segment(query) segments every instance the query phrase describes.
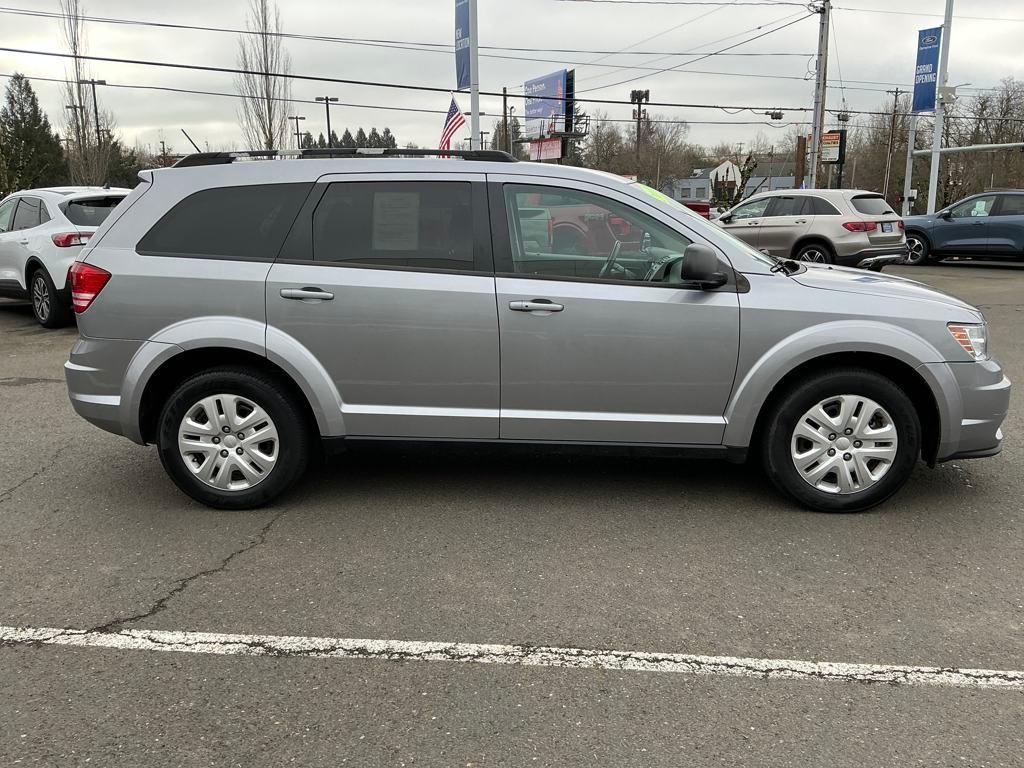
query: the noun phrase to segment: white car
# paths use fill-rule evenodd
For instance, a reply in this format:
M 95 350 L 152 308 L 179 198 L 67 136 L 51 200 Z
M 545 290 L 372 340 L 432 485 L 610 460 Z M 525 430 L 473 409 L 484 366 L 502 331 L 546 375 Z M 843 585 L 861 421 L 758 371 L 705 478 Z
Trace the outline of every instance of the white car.
M 122 188 L 80 187 L 69 186 L 18 191 L 0 202 L 0 296 L 31 300 L 34 317 L 43 327 L 54 328 L 67 324 L 72 318 L 70 293 L 66 279 L 69 268 L 86 242 L 115 207 L 131 190 Z

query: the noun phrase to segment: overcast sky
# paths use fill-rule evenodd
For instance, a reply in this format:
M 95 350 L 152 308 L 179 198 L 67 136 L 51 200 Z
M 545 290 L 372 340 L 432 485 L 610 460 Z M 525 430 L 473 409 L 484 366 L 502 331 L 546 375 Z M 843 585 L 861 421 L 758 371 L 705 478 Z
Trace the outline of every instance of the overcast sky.
M 818 32 L 816 16 L 733 49 L 738 53 L 797 53 L 805 56 L 714 56 L 669 73 L 620 67 L 674 67 L 696 57 L 664 53 L 715 51 L 807 13 L 800 5 L 769 0 L 737 0 L 735 7 L 544 0 L 479 0 L 480 45 L 596 51 L 635 51 L 648 55 L 482 50 L 482 54 L 522 57 L 517 61 L 481 55 L 481 90 L 521 92 L 523 81 L 565 67 L 575 67 L 580 98 L 627 99 L 632 88 L 650 89 L 652 101 L 767 107 L 810 107 L 813 97 L 810 76 Z M 912 83 L 917 29 L 941 25 L 944 0 L 835 0 L 829 68 L 829 108 L 838 108 L 844 96 L 850 110 L 878 108 L 886 88 Z M 452 45 L 454 0 L 279 0 L 284 32 Z M 124 142 L 157 145 L 162 138 L 177 151 L 187 150 L 182 127 L 200 144 L 216 149 L 240 144 L 235 98 L 106 87 L 100 89 L 101 108 L 113 110 Z M 1024 30 L 1024 3 L 1020 0 L 957 0 L 950 61 L 950 82 L 989 88 L 1006 76 L 1024 77 L 1020 40 Z M 455 81 L 453 53 L 286 39 L 293 73 L 453 88 Z M 390 127 L 400 142 L 436 147 L 448 95 L 359 86 L 294 81 L 293 97 L 306 100 L 325 93 L 351 105 L 332 109 L 332 125 L 339 135 L 344 127 Z M 95 55 L 230 67 L 236 64 L 237 36 L 219 32 L 186 31 L 87 22 L 88 53 Z M 244 26 L 248 0 L 178 0 L 172 3 L 131 0 L 84 0 L 86 15 L 235 28 Z M 758 133 L 781 137 L 788 128 L 737 124 L 768 119 L 750 111 L 732 114 L 716 109 L 655 107 L 649 111 L 690 122 L 690 141 L 707 144 L 748 141 Z M 162 86 L 232 93 L 232 75 L 109 63 L 91 63 L 92 76 L 113 84 Z M 0 73 L 21 72 L 32 78 L 43 107 L 60 126 L 63 103 L 58 84 L 35 79 L 64 77 L 64 59 L 0 52 Z M 42 51 L 62 51 L 58 20 L 0 13 L 0 45 Z M 322 105 L 297 103 L 291 112 L 307 116 L 303 127 L 315 134 L 325 129 Z M 10 0 L 2 7 L 57 11 L 57 0 Z M 481 97 L 484 130 L 501 114 L 501 98 Z M 630 105 L 584 105 L 585 111 L 604 110 L 611 118 L 628 119 Z M 384 110 L 373 106 L 440 110 L 442 114 Z M 805 113 L 787 112 L 784 121 L 808 119 Z M 469 95 L 457 96 L 463 111 L 469 111 Z M 848 87 L 839 89 L 840 73 Z M 521 115 L 522 101 L 512 100 Z

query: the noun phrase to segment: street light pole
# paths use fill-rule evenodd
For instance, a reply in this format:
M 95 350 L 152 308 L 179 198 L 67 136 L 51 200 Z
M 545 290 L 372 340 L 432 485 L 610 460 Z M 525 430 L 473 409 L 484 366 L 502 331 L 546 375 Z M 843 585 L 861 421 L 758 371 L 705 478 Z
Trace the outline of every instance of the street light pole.
M 319 96 L 321 97 L 315 97 L 315 101 L 324 103 L 326 112 L 327 136 L 327 144 L 328 148 L 333 147 L 331 132 L 330 115 L 330 103 L 339 101 L 337 97 Z
M 819 29 L 819 36 L 817 58 L 817 65 L 812 132 L 811 162 L 809 174 L 809 188 L 816 188 L 818 184 L 818 169 L 821 156 L 821 141 L 824 124 L 827 78 L 828 40 L 831 9 L 831 0 L 823 0 L 822 6 L 817 12 L 821 14 Z
M 72 104 L 70 105 L 66 105 L 66 109 L 73 110 L 74 112 L 74 119 L 75 129 L 79 146 L 80 153 L 84 150 L 83 143 L 81 112 L 84 111 L 84 107 L 77 104 Z
M 102 145 L 101 133 L 98 112 L 98 104 L 96 90 L 96 85 L 106 85 L 106 80 L 84 79 L 77 82 L 82 85 L 91 85 L 92 97 L 94 105 L 94 115 L 97 143 L 97 147 Z
M 954 0 L 946 0 L 945 15 L 940 44 L 940 56 L 939 69 L 936 83 L 937 91 L 932 146 L 927 213 L 931 214 L 935 212 L 936 208 L 940 155 L 945 112 L 944 93 L 948 80 L 948 64 Z
M 300 136 L 299 121 L 304 121 L 306 117 L 297 115 L 289 116 L 288 117 L 289 120 L 294 120 L 295 122 L 296 149 L 300 149 Z
M 649 90 L 632 90 L 630 96 L 630 100 L 635 105 L 633 116 L 636 121 L 635 152 L 635 159 L 637 179 L 639 182 L 640 172 L 641 148 L 641 137 L 642 121 L 646 116 L 646 110 L 642 109 L 642 105 L 645 101 L 649 102 Z

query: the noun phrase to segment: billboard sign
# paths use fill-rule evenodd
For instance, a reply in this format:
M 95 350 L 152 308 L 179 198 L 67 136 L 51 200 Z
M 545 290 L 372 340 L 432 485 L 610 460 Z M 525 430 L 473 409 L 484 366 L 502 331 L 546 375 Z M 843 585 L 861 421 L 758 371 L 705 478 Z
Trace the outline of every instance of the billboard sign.
M 562 157 L 562 138 L 548 138 L 539 140 L 531 141 L 529 147 L 529 157 L 531 161 L 557 160 Z
M 567 70 L 562 70 L 524 82 L 525 106 L 525 119 L 524 134 L 526 138 L 535 139 L 544 138 L 555 132 L 563 132 L 565 128 L 565 116 L 567 109 Z
M 917 59 L 915 73 L 912 106 L 912 112 L 916 113 L 934 111 L 936 104 L 936 91 L 942 31 L 942 27 L 919 30 Z
M 846 133 L 845 129 L 823 132 L 821 136 L 821 163 L 842 164 L 845 160 L 845 155 Z
M 464 90 L 469 89 L 471 84 L 470 61 L 470 7 L 469 0 L 455 0 L 455 56 L 457 83 L 457 90 Z

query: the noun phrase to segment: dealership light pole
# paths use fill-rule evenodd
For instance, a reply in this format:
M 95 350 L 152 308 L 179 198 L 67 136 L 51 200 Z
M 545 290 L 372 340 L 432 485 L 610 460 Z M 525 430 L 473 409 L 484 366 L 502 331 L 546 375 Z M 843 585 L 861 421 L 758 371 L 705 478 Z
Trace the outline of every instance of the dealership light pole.
M 470 91 L 471 99 L 470 106 L 471 116 L 470 145 L 471 149 L 483 149 L 483 146 L 473 147 L 480 132 L 479 79 L 478 32 L 478 23 L 477 0 L 469 0 L 470 54 Z
M 306 117 L 297 115 L 293 115 L 286 118 L 295 122 L 295 126 L 296 148 L 300 150 L 301 138 L 299 125 L 299 121 L 304 121 Z
M 337 97 L 321 96 L 315 97 L 315 101 L 324 103 L 326 112 L 327 136 L 327 143 L 328 149 L 332 147 L 332 141 L 330 119 L 330 103 L 339 101 Z
M 946 0 L 945 15 L 940 44 L 940 54 L 939 69 L 937 75 L 937 91 L 932 146 L 927 213 L 931 214 L 935 212 L 936 208 L 940 155 L 944 122 L 945 104 L 948 94 L 946 87 L 948 80 L 948 64 L 954 0 Z
M 636 121 L 635 152 L 635 160 L 637 179 L 639 181 L 640 174 L 641 152 L 641 137 L 642 121 L 647 115 L 646 110 L 642 109 L 642 104 L 649 101 L 649 90 L 632 90 L 630 96 L 630 100 L 634 104 L 633 117 Z
M 831 8 L 831 0 L 823 0 L 822 6 L 816 10 L 820 16 L 814 108 L 812 119 L 812 136 L 811 161 L 809 174 L 809 188 L 816 188 L 818 180 L 818 170 L 821 153 L 821 138 L 824 124 L 827 78 L 828 42 Z

